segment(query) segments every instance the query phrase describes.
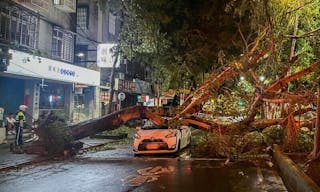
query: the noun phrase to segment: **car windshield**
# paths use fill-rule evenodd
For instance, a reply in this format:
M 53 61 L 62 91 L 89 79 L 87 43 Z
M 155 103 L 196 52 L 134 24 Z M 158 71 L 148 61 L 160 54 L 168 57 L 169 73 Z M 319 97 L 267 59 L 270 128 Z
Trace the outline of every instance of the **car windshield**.
M 168 126 L 160 125 L 156 125 L 150 120 L 146 120 L 145 119 L 144 124 L 142 128 L 144 130 L 160 129 L 168 129 Z
M 163 125 L 153 125 L 149 126 L 143 126 L 142 129 L 145 130 L 161 129 L 168 129 L 168 127 Z

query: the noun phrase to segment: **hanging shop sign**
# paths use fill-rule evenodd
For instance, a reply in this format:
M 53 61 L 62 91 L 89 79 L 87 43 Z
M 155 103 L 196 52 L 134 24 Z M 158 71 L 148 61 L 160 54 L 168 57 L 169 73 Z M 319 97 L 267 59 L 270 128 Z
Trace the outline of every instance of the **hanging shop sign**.
M 114 49 L 115 51 L 116 44 L 112 44 L 108 43 L 109 44 L 99 44 L 97 48 L 97 65 L 102 68 L 109 68 L 113 67 L 113 64 L 115 60 L 115 54 Z M 118 58 L 116 66 L 117 68 L 120 64 L 120 59 Z
M 137 92 L 136 85 L 134 82 L 126 80 L 116 78 L 115 81 L 115 90 L 126 92 L 132 93 L 136 93 Z

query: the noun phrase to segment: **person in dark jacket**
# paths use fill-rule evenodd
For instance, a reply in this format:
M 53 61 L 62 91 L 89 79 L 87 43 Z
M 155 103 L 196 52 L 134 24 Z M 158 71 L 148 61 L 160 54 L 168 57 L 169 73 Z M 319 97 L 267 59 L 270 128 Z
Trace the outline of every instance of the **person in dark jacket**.
M 20 146 L 23 145 L 23 137 L 22 139 L 23 133 L 23 129 L 26 128 L 26 119 L 25 112 L 27 108 L 27 106 L 25 105 L 20 105 L 19 107 L 19 111 L 16 113 L 15 118 L 15 128 L 16 132 L 15 143 L 16 146 Z

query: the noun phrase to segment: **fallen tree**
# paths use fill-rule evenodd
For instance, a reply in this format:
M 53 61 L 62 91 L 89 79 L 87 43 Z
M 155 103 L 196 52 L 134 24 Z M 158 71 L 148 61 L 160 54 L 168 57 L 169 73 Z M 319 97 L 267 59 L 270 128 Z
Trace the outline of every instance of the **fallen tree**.
M 255 47 L 247 54 L 242 55 L 239 60 L 233 61 L 226 66 L 220 74 L 214 72 L 210 74 L 207 81 L 190 95 L 180 109 L 176 116 L 169 120 L 169 124 L 175 125 L 177 121 L 194 125 L 203 130 L 215 133 L 232 135 L 233 134 L 243 134 L 257 130 L 261 131 L 269 126 L 280 125 L 286 129 L 288 142 L 294 142 L 298 132 L 301 127 L 306 127 L 313 129 L 317 121 L 314 145 L 314 150 L 310 156 L 311 159 L 319 159 L 319 133 L 318 129 L 319 115 L 315 118 L 305 119 L 298 118 L 304 114 L 311 111 L 315 112 L 315 107 L 307 107 L 301 108 L 301 106 L 313 106 L 318 105 L 317 115 L 319 112 L 319 103 L 316 103 L 319 97 L 312 91 L 305 89 L 299 89 L 288 92 L 288 84 L 313 72 L 319 71 L 320 65 L 320 61 L 315 62 L 309 66 L 297 72 L 283 75 L 283 71 L 278 73 L 280 78 L 276 78 L 274 81 L 267 84 L 262 84 L 258 82 L 254 70 L 257 65 L 261 64 L 261 60 L 265 59 L 267 55 L 272 54 L 274 50 L 272 49 L 275 45 L 272 44 L 259 51 L 254 52 Z M 197 113 L 202 111 L 205 104 L 210 99 L 214 98 L 223 87 L 225 82 L 238 76 L 244 73 L 251 78 L 251 82 L 255 88 L 249 107 L 243 115 L 245 118 L 239 122 L 226 124 L 219 122 L 213 122 L 207 119 L 203 119 L 197 116 Z M 263 107 L 269 105 L 270 109 L 267 111 L 279 114 L 277 118 L 257 118 Z M 281 106 L 281 109 L 274 106 Z M 258 41 L 254 44 L 257 45 Z

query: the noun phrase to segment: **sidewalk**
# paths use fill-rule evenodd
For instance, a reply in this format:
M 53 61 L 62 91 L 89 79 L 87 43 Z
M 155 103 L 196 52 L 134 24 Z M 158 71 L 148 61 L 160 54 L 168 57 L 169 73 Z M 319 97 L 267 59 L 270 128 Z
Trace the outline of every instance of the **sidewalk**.
M 22 154 L 18 154 L 11 152 L 10 151 L 10 144 L 14 142 L 15 138 L 14 139 L 15 135 L 9 135 L 7 139 L 9 141 L 5 144 L 0 144 L 0 172 L 3 171 L 9 170 L 17 167 L 31 164 L 48 160 L 48 158 L 35 154 L 28 154 L 24 153 Z M 106 143 L 114 141 L 113 139 L 96 139 L 88 137 L 80 140 L 84 145 L 82 150 L 84 150 L 88 149 L 92 147 L 96 147 L 105 145 Z M 24 138 L 23 140 L 25 141 L 31 137 L 29 133 L 24 133 Z M 25 143 L 26 146 L 29 143 Z
M 18 167 L 24 165 L 31 164 L 35 162 L 39 162 L 39 161 L 43 160 L 43 157 L 40 157 L 40 155 L 31 154 L 27 154 L 23 153 L 24 154 L 18 154 L 11 152 L 10 151 L 10 144 L 13 143 L 14 143 L 14 135 L 9 135 L 7 139 L 8 142 L 5 144 L 0 144 L 0 171 L 3 171 Z M 25 133 L 24 136 L 24 140 L 26 140 L 31 137 L 29 133 Z
M 14 143 L 15 137 L 15 135 L 8 135 L 7 142 L 6 144 L 0 144 L 0 172 L 3 171 L 8 170 L 19 167 L 20 166 L 27 165 L 48 160 L 48 157 L 44 157 L 36 154 L 25 154 L 27 153 L 20 154 L 14 153 L 10 151 L 10 143 Z M 82 150 L 84 151 L 93 147 L 97 147 L 102 146 L 108 143 L 115 141 L 115 139 L 104 139 L 92 138 L 88 137 L 80 140 L 83 144 L 83 146 Z M 23 140 L 26 141 L 31 138 L 31 133 L 27 132 L 26 131 L 23 135 Z M 25 142 L 25 146 L 26 145 L 30 144 Z

